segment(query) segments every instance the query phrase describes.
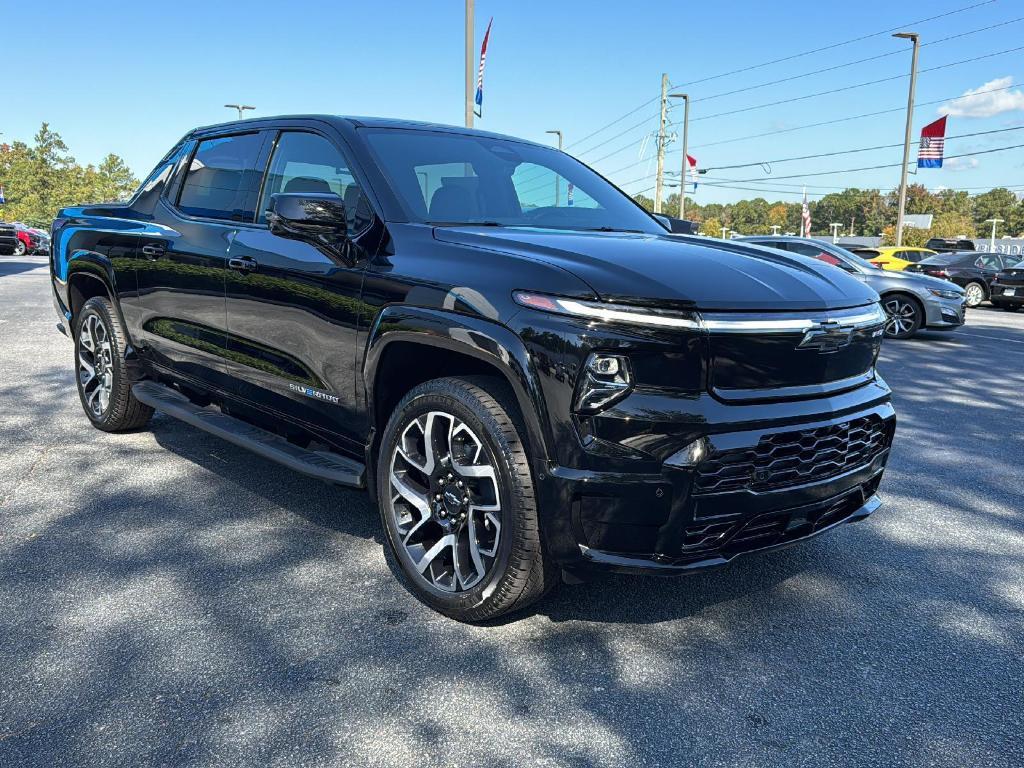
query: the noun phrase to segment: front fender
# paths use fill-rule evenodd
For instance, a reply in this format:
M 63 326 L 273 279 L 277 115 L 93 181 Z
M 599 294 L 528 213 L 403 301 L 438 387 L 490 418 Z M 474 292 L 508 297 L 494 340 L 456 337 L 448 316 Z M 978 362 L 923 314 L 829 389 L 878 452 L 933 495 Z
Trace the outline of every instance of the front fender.
M 436 309 L 401 305 L 386 307 L 379 313 L 369 331 L 364 359 L 363 372 L 369 414 L 376 413 L 373 395 L 377 368 L 383 353 L 391 343 L 403 341 L 432 346 L 467 355 L 490 365 L 506 379 L 515 394 L 525 424 L 535 470 L 543 474 L 548 466 L 550 457 L 555 456 L 552 432 L 538 377 L 525 346 L 519 337 L 505 326 L 487 319 Z

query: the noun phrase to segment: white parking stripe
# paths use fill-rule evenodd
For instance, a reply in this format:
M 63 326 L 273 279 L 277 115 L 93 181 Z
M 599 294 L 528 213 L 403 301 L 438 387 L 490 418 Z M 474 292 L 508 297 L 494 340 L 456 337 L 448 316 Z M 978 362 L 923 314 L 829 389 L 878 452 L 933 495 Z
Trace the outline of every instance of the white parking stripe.
M 1010 339 L 1002 337 L 979 334 L 961 331 L 958 335 L 963 336 L 971 336 L 1001 341 L 1007 343 L 1024 344 L 1024 340 L 1020 340 Z

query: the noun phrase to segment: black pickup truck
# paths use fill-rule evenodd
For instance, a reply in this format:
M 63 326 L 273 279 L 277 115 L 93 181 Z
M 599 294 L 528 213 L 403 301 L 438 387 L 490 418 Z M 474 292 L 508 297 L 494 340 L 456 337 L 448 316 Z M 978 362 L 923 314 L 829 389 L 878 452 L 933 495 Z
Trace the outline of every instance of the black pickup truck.
M 301 116 L 242 121 L 190 131 L 161 161 L 128 203 L 61 210 L 51 230 L 53 292 L 61 327 L 74 341 L 77 386 L 85 412 L 95 426 L 108 431 L 139 429 L 156 409 L 320 480 L 368 490 L 379 507 L 389 553 L 413 593 L 436 609 L 464 622 L 487 619 L 530 604 L 561 579 L 580 580 L 591 568 L 681 575 L 723 565 L 738 555 L 791 543 L 873 513 L 895 426 L 889 388 L 875 371 L 885 317 L 871 288 L 826 264 L 753 245 L 674 235 L 617 188 L 569 155 L 531 142 L 465 129 L 382 119 Z

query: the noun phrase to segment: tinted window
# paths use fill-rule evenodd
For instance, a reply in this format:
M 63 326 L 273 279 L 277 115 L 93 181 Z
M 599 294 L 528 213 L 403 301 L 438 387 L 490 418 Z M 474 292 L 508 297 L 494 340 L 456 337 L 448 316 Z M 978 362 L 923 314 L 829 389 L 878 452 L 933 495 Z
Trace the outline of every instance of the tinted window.
M 271 203 L 271 196 L 280 193 L 334 193 L 344 200 L 350 231 L 359 231 L 369 220 L 369 208 L 360 187 L 350 172 L 348 164 L 339 150 L 328 140 L 316 134 L 301 132 L 284 132 L 279 138 L 269 168 L 263 191 L 259 221 L 264 222 Z
M 1002 268 L 1002 261 L 999 256 L 992 254 L 988 254 L 986 255 L 978 256 L 974 262 L 975 265 L 981 268 L 998 270 Z
M 375 129 L 364 131 L 369 144 L 410 220 L 438 224 L 461 224 L 486 223 L 502 225 L 579 229 L 631 230 L 662 234 L 666 230 L 621 192 L 584 165 L 565 154 L 546 147 L 486 136 L 410 130 Z
M 178 206 L 186 214 L 202 217 L 238 221 L 251 221 L 254 213 L 246 204 L 249 197 L 255 173 L 254 169 L 262 142 L 262 137 L 258 134 L 239 135 L 209 139 L 200 142 L 191 160 L 182 188 Z

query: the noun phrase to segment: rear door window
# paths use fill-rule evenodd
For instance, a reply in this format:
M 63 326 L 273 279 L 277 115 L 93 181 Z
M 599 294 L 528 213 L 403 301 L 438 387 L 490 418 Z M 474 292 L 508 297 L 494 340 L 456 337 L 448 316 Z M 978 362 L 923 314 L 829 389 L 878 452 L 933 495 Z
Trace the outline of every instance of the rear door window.
M 256 166 L 263 140 L 260 133 L 245 134 L 212 138 L 201 141 L 191 159 L 181 190 L 178 207 L 185 214 L 199 217 L 251 223 L 255 212 L 251 208 L 251 191 L 256 180 Z

